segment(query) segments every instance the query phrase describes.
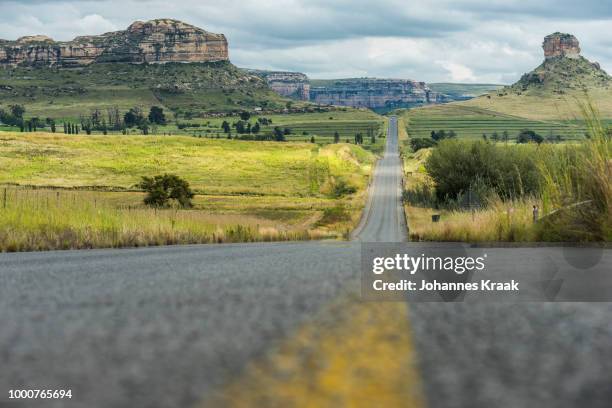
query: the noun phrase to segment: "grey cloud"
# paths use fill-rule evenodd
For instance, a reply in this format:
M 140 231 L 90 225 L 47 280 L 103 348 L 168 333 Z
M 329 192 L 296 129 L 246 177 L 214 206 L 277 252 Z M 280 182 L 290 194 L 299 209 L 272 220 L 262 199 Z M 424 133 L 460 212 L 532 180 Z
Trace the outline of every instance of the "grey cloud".
M 364 76 L 406 77 L 430 81 L 451 81 L 451 66 L 472 74 L 473 80 L 480 82 L 511 82 L 542 61 L 541 43 L 543 36 L 555 31 L 570 31 L 580 38 L 585 56 L 598 61 L 605 67 L 612 67 L 612 57 L 609 40 L 603 36 L 612 19 L 612 11 L 601 2 L 591 1 L 572 2 L 567 0 L 530 2 L 511 0 L 431 0 L 427 1 L 381 0 L 375 2 L 364 0 L 223 0 L 192 0 L 170 2 L 166 0 L 34 0 L 12 1 L 0 0 L 0 38 L 13 39 L 19 36 L 38 33 L 65 40 L 87 33 L 92 34 L 127 27 L 132 21 L 166 17 L 179 19 L 211 31 L 225 33 L 230 43 L 230 58 L 239 66 L 293 70 L 305 72 L 315 77 Z

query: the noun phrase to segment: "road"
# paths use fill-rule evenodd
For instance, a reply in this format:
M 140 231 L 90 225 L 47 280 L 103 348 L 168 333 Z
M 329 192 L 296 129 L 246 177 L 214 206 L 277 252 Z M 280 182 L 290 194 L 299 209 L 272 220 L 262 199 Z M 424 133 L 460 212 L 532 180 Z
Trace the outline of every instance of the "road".
M 267 243 L 185 246 L 112 250 L 63 251 L 56 252 L 0 254 L 0 407 L 7 404 L 5 392 L 12 388 L 71 388 L 73 401 L 57 401 L 13 406 L 161 407 L 194 406 L 241 376 L 248 364 L 275 353 L 275 348 L 307 325 L 323 332 L 334 326 L 335 312 L 326 313 L 327 326 L 316 322 L 329 305 L 359 291 L 360 241 L 403 241 L 406 236 L 399 196 L 400 171 L 397 150 L 397 123 L 391 118 L 385 157 L 379 161 L 371 188 L 371 200 L 354 242 Z M 406 304 L 400 304 L 407 312 L 426 401 L 430 407 L 543 407 L 608 406 L 612 398 L 612 307 L 608 304 Z M 366 323 L 376 328 L 376 318 Z M 341 354 L 344 346 L 339 342 L 337 349 Z

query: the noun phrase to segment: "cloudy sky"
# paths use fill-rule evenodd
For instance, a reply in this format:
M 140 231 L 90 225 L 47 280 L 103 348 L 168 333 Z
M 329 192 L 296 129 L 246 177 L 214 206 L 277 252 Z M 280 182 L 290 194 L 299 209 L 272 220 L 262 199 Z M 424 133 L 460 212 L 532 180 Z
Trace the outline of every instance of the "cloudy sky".
M 14 1 L 0 0 L 0 39 L 15 39 L 23 35 L 44 34 L 58 40 L 68 40 L 78 35 L 102 33 L 126 28 L 132 21 L 166 17 L 179 19 L 210 31 L 227 34 L 230 46 L 230 60 L 240 67 L 300 71 L 314 78 L 369 77 L 411 78 L 431 82 L 447 81 L 463 82 L 512 83 L 523 73 L 537 66 L 543 58 L 541 43 L 545 35 L 557 31 L 574 33 L 580 41 L 584 56 L 599 62 L 608 72 L 612 72 L 612 9 L 605 1 L 587 0 L 550 0 L 528 1 L 501 0 L 374 0 L 189 0 L 185 1 L 159 0 L 26 0 Z

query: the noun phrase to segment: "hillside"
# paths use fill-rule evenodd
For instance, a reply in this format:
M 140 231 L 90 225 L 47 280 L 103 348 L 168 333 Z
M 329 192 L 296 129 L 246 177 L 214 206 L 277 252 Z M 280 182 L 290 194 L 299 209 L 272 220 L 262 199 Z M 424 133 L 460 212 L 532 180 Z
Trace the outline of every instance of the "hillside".
M 123 111 L 137 105 L 147 108 L 153 105 L 159 105 L 183 116 L 197 116 L 204 112 L 224 112 L 261 107 L 265 109 L 280 109 L 287 103 L 282 97 L 271 91 L 264 81 L 255 76 L 246 74 L 227 61 L 202 63 L 131 64 L 119 63 L 96 63 L 80 68 L 30 67 L 7 67 L 0 70 L 0 108 L 17 103 L 26 106 L 28 116 L 34 116 L 58 118 L 77 117 L 97 108 L 104 111 L 108 107 L 117 107 Z
M 430 89 L 435 92 L 447 95 L 453 100 L 465 100 L 480 96 L 503 87 L 503 85 L 497 84 L 477 84 L 455 83 L 427 83 Z
M 499 89 L 486 95 L 461 103 L 466 106 L 476 107 L 537 120 L 575 120 L 581 117 L 576 100 L 583 100 L 587 97 L 591 99 L 599 109 L 604 118 L 612 118 L 612 78 L 595 62 L 591 62 L 581 55 L 578 40 L 571 34 L 555 33 L 545 37 L 543 45 L 545 59 L 542 64 L 530 72 L 525 74 L 513 85 Z

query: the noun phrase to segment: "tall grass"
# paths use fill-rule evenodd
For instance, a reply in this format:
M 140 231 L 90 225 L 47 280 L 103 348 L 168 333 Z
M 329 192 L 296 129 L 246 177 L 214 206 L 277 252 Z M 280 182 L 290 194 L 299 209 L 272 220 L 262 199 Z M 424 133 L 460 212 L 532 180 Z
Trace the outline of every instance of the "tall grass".
M 542 158 L 540 166 L 544 181 L 542 193 L 543 207 L 547 215 L 538 226 L 539 239 L 551 241 L 612 241 L 612 144 L 608 130 L 604 128 L 597 110 L 593 103 L 588 100 L 579 104 L 590 138 L 582 145 L 569 147 Z
M 51 191 L 10 188 L 0 190 L 0 251 L 16 251 L 93 248 L 104 247 L 129 247 L 159 245 L 209 243 L 294 240 L 321 238 L 321 232 L 304 229 L 281 230 L 269 225 L 260 225 L 252 218 L 236 215 L 222 217 L 196 210 L 152 209 L 140 206 L 132 207 L 117 207 L 102 199 L 94 192 Z
M 414 241 L 445 241 L 468 242 L 523 242 L 532 241 L 536 238 L 533 226 L 532 209 L 534 204 L 539 204 L 536 199 L 525 199 L 506 201 L 496 199 L 485 208 L 473 211 L 452 210 L 450 211 L 429 209 L 420 207 L 406 206 L 410 238 Z M 441 215 L 441 221 L 436 223 L 431 222 L 431 217 L 433 213 Z

